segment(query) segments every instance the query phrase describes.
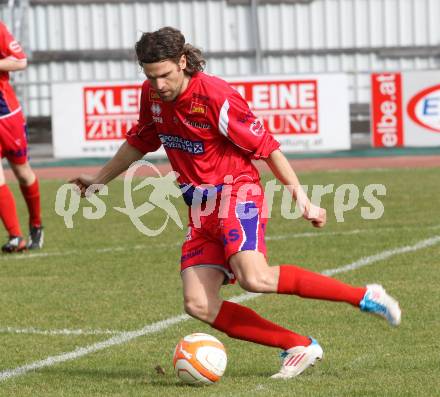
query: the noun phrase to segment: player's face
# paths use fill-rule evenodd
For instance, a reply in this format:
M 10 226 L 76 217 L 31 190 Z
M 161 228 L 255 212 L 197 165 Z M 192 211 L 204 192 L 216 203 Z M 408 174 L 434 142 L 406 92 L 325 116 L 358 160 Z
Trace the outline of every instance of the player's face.
M 186 89 L 187 83 L 189 78 L 185 75 L 184 70 L 186 66 L 186 58 L 183 54 L 178 63 L 178 64 L 170 60 L 166 60 L 154 63 L 144 63 L 143 68 L 146 76 L 155 90 L 156 90 L 163 101 L 172 101 L 176 99 L 178 95 L 182 93 Z

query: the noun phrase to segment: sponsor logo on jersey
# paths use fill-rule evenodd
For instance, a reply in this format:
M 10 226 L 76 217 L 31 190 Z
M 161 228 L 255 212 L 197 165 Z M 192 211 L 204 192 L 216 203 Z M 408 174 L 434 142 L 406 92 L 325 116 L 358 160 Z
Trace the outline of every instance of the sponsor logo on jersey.
M 210 129 L 213 127 L 209 123 L 201 121 L 191 120 L 187 118 L 184 119 L 184 124 L 188 125 L 197 129 Z
M 159 94 L 153 89 L 151 87 L 149 90 L 149 98 L 151 102 L 156 101 L 161 101 Z
M 193 101 L 191 104 L 190 113 L 195 114 L 207 116 L 207 106 Z
M 180 137 L 181 136 L 159 134 L 159 137 L 164 147 L 170 149 L 174 149 L 179 150 L 195 155 L 203 154 L 205 152 L 204 147 L 204 143 L 201 141 L 194 141 Z
M 200 248 L 195 250 L 194 250 L 187 253 L 181 256 L 181 263 L 183 263 L 188 260 L 195 257 L 199 256 L 203 254 L 204 248 Z
M 17 150 L 10 149 L 5 151 L 5 155 L 12 157 L 23 157 L 27 155 L 27 148 L 21 148 Z

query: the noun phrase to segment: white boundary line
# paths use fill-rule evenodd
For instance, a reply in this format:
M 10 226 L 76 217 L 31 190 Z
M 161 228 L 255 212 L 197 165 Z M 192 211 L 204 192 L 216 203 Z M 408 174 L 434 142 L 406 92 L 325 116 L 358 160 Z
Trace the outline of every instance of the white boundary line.
M 440 228 L 440 225 L 433 225 L 435 226 L 421 227 L 392 227 L 360 229 L 356 229 L 338 232 L 323 232 L 325 231 L 307 232 L 295 233 L 283 235 L 267 236 L 265 241 L 272 241 L 292 238 L 307 238 L 324 237 L 342 235 L 352 235 L 366 233 L 378 233 L 383 231 L 404 230 L 411 230 L 415 229 L 420 230 L 435 230 Z M 148 248 L 148 250 L 173 246 L 178 247 L 182 245 L 182 242 L 178 242 L 170 245 L 165 243 L 153 244 L 140 244 L 132 246 L 120 246 L 106 247 L 87 249 L 82 249 L 83 252 L 90 251 L 97 253 L 103 253 L 122 252 L 130 250 L 140 250 Z M 54 252 L 41 252 L 31 253 L 7 254 L 0 255 L 0 261 L 11 260 L 26 260 L 43 257 L 51 257 L 77 254 L 78 250 L 70 250 L 72 251 Z
M 365 230 L 356 229 L 356 230 L 337 232 L 312 232 L 296 233 L 288 235 L 268 236 L 265 240 L 274 240 L 291 238 L 312 237 L 331 236 L 335 235 L 356 234 L 370 231 L 370 229 L 363 229 Z M 121 252 L 129 250 L 138 250 L 147 248 L 151 249 L 169 247 L 170 244 L 162 243 L 154 244 L 149 245 L 145 244 L 140 244 L 133 246 L 119 246 L 96 248 L 90 250 L 97 253 L 118 252 Z M 36 253 L 7 255 L 0 256 L 0 260 L 13 259 L 19 260 L 22 259 L 29 259 L 41 257 L 62 256 L 77 253 L 77 251 L 54 252 L 40 252 Z M 170 245 L 178 247 L 182 245 L 182 242 L 179 242 Z M 88 251 L 87 249 L 83 251 Z
M 108 330 L 82 330 L 78 329 L 46 330 L 36 329 L 32 327 L 26 328 L 8 327 L 0 328 L 0 334 L 29 334 L 50 335 L 54 336 L 63 335 L 89 335 L 112 334 L 119 334 L 126 331 Z M 266 240 L 272 241 L 290 238 L 306 238 L 321 237 L 337 235 L 352 235 L 376 231 L 372 229 L 353 229 L 353 230 L 337 232 L 309 232 L 297 233 L 289 235 L 278 235 L 266 237 Z M 106 252 L 123 251 L 129 249 L 142 249 L 146 248 L 146 245 L 136 245 L 130 248 L 124 247 L 111 247 L 94 249 L 97 253 Z M 47 256 L 47 253 L 34 253 L 22 258 L 28 258 L 42 256 Z M 158 244 L 153 246 L 153 248 L 163 247 L 169 245 L 163 244 Z M 52 253 L 55 255 L 60 255 L 63 253 Z M 176 243 L 175 246 L 180 246 L 180 243 Z M 69 252 L 64 252 L 63 255 L 69 254 Z M 393 230 L 397 228 L 388 228 Z
M 70 352 L 64 353 L 15 368 L 0 372 L 0 382 L 4 381 L 11 378 L 21 376 L 31 371 L 54 365 L 58 363 L 74 360 L 98 351 L 114 346 L 126 343 L 138 337 L 162 331 L 174 325 L 189 319 L 190 317 L 184 313 L 146 326 L 139 330 L 122 333 L 104 341 L 95 343 L 84 347 L 80 347 Z M 324 274 L 333 274 L 341 273 L 357 269 L 402 253 L 412 252 L 435 245 L 440 243 L 440 234 L 427 239 L 419 241 L 413 245 L 400 247 L 384 251 L 377 254 L 361 258 L 353 263 L 333 269 L 329 269 L 322 272 Z M 235 297 L 230 301 L 241 302 L 246 301 L 254 298 L 262 294 L 246 293 Z
M 332 275 L 357 269 L 373 263 L 387 259 L 395 255 L 412 252 L 435 245 L 440 243 L 440 236 L 434 236 L 424 240 L 422 240 L 411 246 L 405 246 L 384 251 L 374 255 L 363 257 L 356 261 L 344 266 L 334 269 L 328 269 L 323 271 L 321 273 L 332 277 Z
M 375 231 L 372 229 L 355 229 L 355 230 L 336 232 L 308 232 L 270 236 L 266 237 L 266 240 L 278 240 L 292 238 L 303 238 L 320 237 L 340 235 L 348 235 Z M 118 246 L 87 249 L 81 251 L 92 251 L 98 253 L 102 253 L 123 252 L 129 250 L 139 250 L 148 248 L 149 250 L 154 249 L 168 247 L 172 246 L 179 247 L 182 245 L 183 241 L 172 244 L 161 243 L 157 244 L 152 243 L 151 245 L 145 244 L 140 244 L 132 246 Z M 76 254 L 78 250 L 70 250 L 72 251 L 56 252 L 19 253 L 11 255 L 9 254 L 0 256 L 0 260 L 8 260 L 12 259 L 19 260 L 24 260 L 42 257 L 62 256 Z
M 102 330 L 96 329 L 97 330 L 68 329 L 62 329 L 46 330 L 34 328 L 33 327 L 27 328 L 4 327 L 0 329 L 0 334 L 25 334 L 48 335 L 52 336 L 61 335 L 75 336 L 86 335 L 107 335 L 120 334 L 124 332 L 119 330 Z

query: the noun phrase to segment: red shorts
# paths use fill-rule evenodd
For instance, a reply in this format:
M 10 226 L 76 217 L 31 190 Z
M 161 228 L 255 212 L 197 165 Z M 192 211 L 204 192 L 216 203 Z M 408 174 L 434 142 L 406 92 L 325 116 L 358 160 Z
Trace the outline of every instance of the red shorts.
M 27 130 L 25 120 L 22 111 L 16 111 L 18 112 L 0 118 L 0 158 L 6 157 L 9 161 L 15 164 L 24 164 L 28 159 L 27 134 Z
M 215 209 L 211 214 L 200 217 L 200 225 L 196 223 L 191 215 L 191 207 L 189 217 L 190 221 L 186 240 L 182 246 L 181 271 L 193 266 L 200 266 L 217 268 L 225 273 L 225 281 L 235 282 L 235 276 L 229 264 L 229 257 L 237 252 L 249 250 L 261 252 L 266 256 L 265 232 L 267 223 L 267 216 L 265 216 L 264 195 L 262 188 L 258 183 L 262 193 L 254 196 L 237 197 L 237 191 L 240 185 L 234 186 L 230 196 L 230 204 L 225 211 L 220 208 L 220 201 L 221 193 L 218 194 Z

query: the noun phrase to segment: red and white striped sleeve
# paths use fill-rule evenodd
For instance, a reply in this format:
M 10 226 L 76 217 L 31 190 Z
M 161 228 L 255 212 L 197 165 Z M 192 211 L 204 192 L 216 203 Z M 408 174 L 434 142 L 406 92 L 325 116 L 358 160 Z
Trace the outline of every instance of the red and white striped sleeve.
M 235 91 L 226 98 L 221 106 L 219 114 L 218 126 L 220 133 L 231 141 L 245 153 L 254 159 L 266 159 L 273 151 L 277 150 L 280 146 L 279 142 L 266 130 L 261 122 L 251 111 L 246 101 L 242 98 L 238 92 Z

